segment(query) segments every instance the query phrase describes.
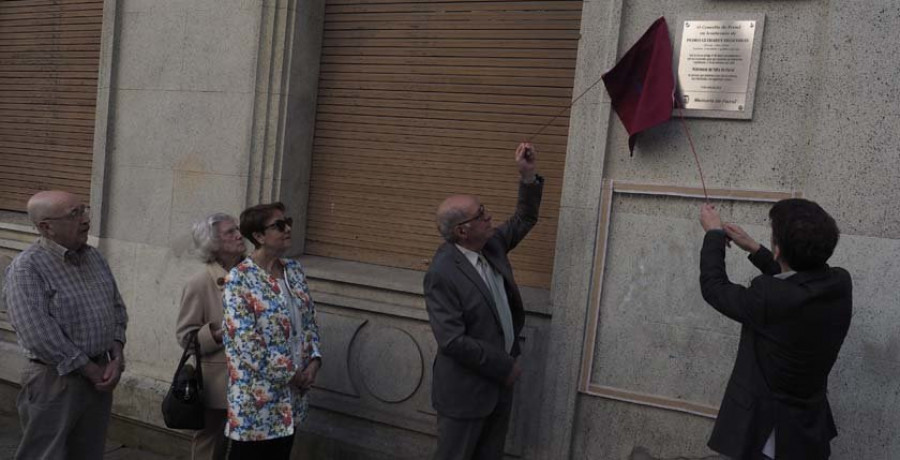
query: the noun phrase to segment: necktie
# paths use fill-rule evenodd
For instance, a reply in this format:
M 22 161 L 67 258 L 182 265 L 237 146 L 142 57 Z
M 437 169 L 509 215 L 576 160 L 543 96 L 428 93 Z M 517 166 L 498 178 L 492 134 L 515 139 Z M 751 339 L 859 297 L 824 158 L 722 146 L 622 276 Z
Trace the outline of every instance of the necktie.
M 498 284 L 497 276 L 483 255 L 479 255 L 478 260 L 478 264 L 483 278 L 494 300 L 497 310 L 505 340 L 505 348 L 507 352 L 510 352 L 513 344 L 514 334 L 511 312 L 507 300 L 501 293 L 502 286 Z

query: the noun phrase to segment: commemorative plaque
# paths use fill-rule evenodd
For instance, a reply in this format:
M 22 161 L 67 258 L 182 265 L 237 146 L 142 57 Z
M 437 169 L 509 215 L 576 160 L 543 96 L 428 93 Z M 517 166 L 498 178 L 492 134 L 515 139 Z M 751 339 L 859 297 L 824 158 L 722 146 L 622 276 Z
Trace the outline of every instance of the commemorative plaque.
M 750 19 L 680 19 L 677 40 L 677 96 L 686 116 L 700 117 L 752 119 L 752 107 L 760 49 L 763 22 L 761 17 Z

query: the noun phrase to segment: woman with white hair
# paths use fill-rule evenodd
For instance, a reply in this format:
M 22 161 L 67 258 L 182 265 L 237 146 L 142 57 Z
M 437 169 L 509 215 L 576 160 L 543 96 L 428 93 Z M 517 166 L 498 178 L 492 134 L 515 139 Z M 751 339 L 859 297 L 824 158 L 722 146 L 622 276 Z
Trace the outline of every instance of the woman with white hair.
M 195 432 L 192 443 L 192 459 L 224 459 L 226 454 L 224 433 L 227 407 L 226 397 L 227 379 L 222 333 L 223 313 L 223 290 L 227 273 L 243 259 L 246 248 L 235 218 L 224 213 L 216 213 L 193 225 L 192 231 L 195 247 L 206 267 L 189 279 L 183 291 L 176 332 L 177 340 L 182 347 L 187 347 L 191 332 L 196 332 L 200 347 L 205 399 L 205 420 L 204 429 Z

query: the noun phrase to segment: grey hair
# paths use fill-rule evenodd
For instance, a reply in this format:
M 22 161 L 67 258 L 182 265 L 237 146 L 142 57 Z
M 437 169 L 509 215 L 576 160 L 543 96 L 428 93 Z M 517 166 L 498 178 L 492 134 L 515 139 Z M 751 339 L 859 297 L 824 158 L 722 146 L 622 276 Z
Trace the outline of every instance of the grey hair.
M 436 219 L 439 233 L 444 239 L 446 241 L 450 243 L 457 243 L 458 237 L 454 231 L 458 221 L 459 222 L 464 221 L 466 217 L 465 210 L 458 208 L 452 208 L 447 210 L 443 213 L 436 216 Z
M 195 248 L 199 256 L 204 262 L 209 263 L 215 261 L 215 254 L 219 250 L 220 242 L 218 228 L 218 223 L 229 221 L 237 223 L 237 220 L 233 216 L 223 213 L 215 213 L 210 215 L 204 220 L 194 222 L 192 226 L 192 235 Z

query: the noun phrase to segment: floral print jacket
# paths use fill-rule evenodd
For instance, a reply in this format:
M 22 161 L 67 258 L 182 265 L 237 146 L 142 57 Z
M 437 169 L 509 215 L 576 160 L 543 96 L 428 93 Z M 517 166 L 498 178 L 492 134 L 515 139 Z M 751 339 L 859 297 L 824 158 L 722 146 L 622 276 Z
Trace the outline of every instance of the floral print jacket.
M 300 262 L 287 259 L 280 259 L 285 268 L 285 279 L 292 292 L 283 293 L 276 279 L 247 257 L 227 275 L 224 291 L 224 331 L 223 337 L 228 375 L 227 401 L 228 405 L 228 422 L 225 428 L 226 438 L 242 441 L 255 441 L 272 439 L 293 435 L 295 426 L 306 418 L 308 407 L 307 397 L 288 384 L 296 370 L 305 368 L 313 358 L 321 358 L 315 309 Z M 300 363 L 293 361 L 290 339 L 292 335 L 291 310 L 294 304 L 300 306 L 301 336 L 302 349 Z M 291 302 L 290 294 L 296 299 Z

